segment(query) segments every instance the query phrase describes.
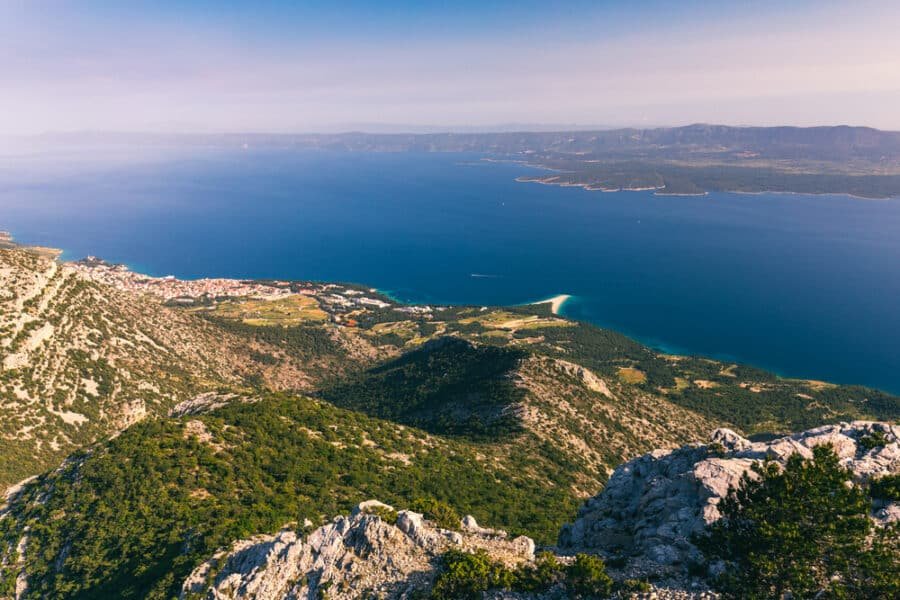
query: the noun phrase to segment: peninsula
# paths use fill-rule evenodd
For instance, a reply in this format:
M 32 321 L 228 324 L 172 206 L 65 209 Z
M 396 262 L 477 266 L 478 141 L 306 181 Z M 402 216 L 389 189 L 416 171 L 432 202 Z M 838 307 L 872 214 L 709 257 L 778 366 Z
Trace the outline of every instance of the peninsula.
M 560 294 L 550 298 L 533 303 L 537 305 L 550 303 L 551 313 L 558 316 L 563 306 L 573 296 L 566 294 Z

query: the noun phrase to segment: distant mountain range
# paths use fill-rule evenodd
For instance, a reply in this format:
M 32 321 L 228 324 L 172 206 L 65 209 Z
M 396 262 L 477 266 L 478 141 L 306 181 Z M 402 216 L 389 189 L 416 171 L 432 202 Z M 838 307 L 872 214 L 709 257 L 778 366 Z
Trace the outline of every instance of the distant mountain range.
M 593 131 L 400 134 L 349 133 L 325 135 L 280 136 L 271 142 L 290 140 L 294 143 L 352 150 L 384 151 L 389 150 L 458 151 L 504 153 L 555 153 L 582 156 L 636 158 L 690 158 L 708 154 L 720 156 L 729 153 L 757 154 L 762 158 L 804 160 L 852 160 L 891 161 L 900 159 L 900 132 L 887 132 L 869 128 L 844 126 L 807 128 L 785 127 L 758 127 L 744 128 L 698 124 L 684 127 L 647 129 L 618 129 Z M 254 140 L 266 144 L 269 140 L 264 137 Z
M 471 128 L 461 131 L 442 131 L 436 126 L 427 128 L 428 133 L 402 132 L 399 127 L 392 127 L 390 132 L 378 132 L 379 126 L 359 124 L 359 130 L 336 133 L 271 134 L 267 133 L 191 133 L 177 134 L 92 132 L 52 133 L 11 139 L 50 143 L 166 143 L 234 146 L 317 147 L 361 151 L 422 151 L 518 153 L 538 153 L 553 152 L 579 154 L 621 153 L 634 156 L 651 156 L 655 153 L 666 155 L 682 153 L 717 153 L 734 152 L 757 153 L 767 158 L 783 158 L 803 160 L 843 160 L 858 159 L 888 161 L 900 159 L 900 133 L 859 126 L 778 127 L 736 127 L 720 125 L 700 124 L 679 127 L 595 129 L 586 129 L 574 126 L 570 129 L 554 130 L 523 124 L 519 130 L 513 125 L 505 126 L 498 131 L 486 132 Z
M 157 134 L 105 133 L 49 134 L 15 141 L 5 140 L 6 145 L 121 145 L 144 148 L 158 146 L 196 146 L 247 149 L 317 149 L 354 152 L 465 152 L 518 161 L 554 170 L 553 175 L 527 179 L 547 184 L 578 186 L 597 191 L 648 190 L 671 195 L 695 195 L 719 191 L 754 193 L 781 192 L 816 194 L 845 194 L 869 198 L 900 198 L 900 133 L 853 126 L 793 127 L 737 127 L 699 124 L 681 127 L 644 129 L 631 128 L 606 130 L 409 133 L 373 133 L 269 134 L 247 133 L 211 134 Z

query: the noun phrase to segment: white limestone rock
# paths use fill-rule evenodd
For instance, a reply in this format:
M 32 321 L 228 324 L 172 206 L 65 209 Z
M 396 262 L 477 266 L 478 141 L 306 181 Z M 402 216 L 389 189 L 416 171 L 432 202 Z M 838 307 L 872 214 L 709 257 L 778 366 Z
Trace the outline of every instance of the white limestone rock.
M 727 428 L 718 428 L 711 435 L 710 444 L 719 444 L 728 451 L 740 451 L 749 449 L 753 444 L 749 440 L 741 436 L 732 430 Z
M 493 558 L 511 566 L 534 559 L 534 542 L 525 536 L 506 541 L 506 533 L 493 531 L 492 535 L 466 530 L 457 532 L 440 529 L 413 511 L 399 511 L 396 524 L 384 522 L 380 517 L 366 511 L 375 507 L 392 508 L 378 501 L 367 501 L 357 506 L 350 517 L 336 517 L 332 523 L 316 529 L 303 539 L 294 531 L 286 529 L 273 536 L 259 536 L 234 543 L 228 551 L 221 551 L 197 568 L 184 582 L 181 595 L 182 600 L 198 597 L 216 600 L 280 600 L 317 598 L 325 589 L 330 600 L 346 600 L 363 597 L 399 599 L 429 587 L 435 576 L 438 557 L 452 546 L 468 551 L 484 548 Z

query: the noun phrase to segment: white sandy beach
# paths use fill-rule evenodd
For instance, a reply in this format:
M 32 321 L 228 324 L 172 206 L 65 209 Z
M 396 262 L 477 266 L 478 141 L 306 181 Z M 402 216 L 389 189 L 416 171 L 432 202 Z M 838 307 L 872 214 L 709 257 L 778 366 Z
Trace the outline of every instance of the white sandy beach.
M 533 303 L 534 304 L 538 304 L 551 303 L 551 311 L 553 315 L 558 315 L 562 307 L 572 296 L 567 294 L 560 294 L 553 297 Z

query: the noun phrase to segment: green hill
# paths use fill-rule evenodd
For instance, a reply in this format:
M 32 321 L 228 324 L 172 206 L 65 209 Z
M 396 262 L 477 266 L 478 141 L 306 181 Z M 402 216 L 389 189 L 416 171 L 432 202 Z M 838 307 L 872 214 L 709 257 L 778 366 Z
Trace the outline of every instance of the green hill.
M 432 433 L 464 436 L 473 439 L 500 439 L 521 429 L 520 423 L 508 408 L 522 401 L 526 391 L 515 384 L 510 376 L 528 354 L 524 351 L 507 347 L 477 346 L 458 338 L 448 337 L 430 342 L 395 359 L 323 390 L 320 396 L 336 405 L 421 428 Z

